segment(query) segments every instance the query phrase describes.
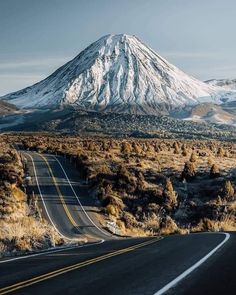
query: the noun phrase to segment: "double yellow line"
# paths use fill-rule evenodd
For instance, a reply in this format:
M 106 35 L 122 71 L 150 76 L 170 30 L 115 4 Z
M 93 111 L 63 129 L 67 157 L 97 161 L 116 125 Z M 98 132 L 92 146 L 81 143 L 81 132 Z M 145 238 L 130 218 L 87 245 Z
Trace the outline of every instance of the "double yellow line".
M 7 294 L 12 292 L 32 285 L 49 279 L 80 268 L 96 263 L 103 260 L 129 252 L 133 251 L 139 248 L 147 246 L 160 240 L 160 238 L 154 238 L 152 239 L 135 245 L 130 247 L 126 248 L 110 253 L 82 262 L 69 266 L 38 276 L 18 283 L 5 287 L 0 289 L 0 295 Z
M 57 192 L 59 196 L 64 209 L 66 214 L 69 219 L 71 223 L 74 227 L 78 227 L 78 225 L 75 221 L 70 212 L 66 204 L 59 187 L 55 178 L 53 172 L 47 159 L 47 158 L 42 155 L 39 154 L 39 155 L 45 162 L 48 168 L 54 184 Z

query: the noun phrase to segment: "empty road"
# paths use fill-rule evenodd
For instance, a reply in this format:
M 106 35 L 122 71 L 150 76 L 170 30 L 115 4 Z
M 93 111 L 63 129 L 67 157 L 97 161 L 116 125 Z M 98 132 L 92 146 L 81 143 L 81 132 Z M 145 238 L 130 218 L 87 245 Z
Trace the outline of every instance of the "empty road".
M 162 239 L 155 238 L 149 239 L 132 239 L 110 240 L 100 244 L 52 253 L 46 253 L 42 255 L 29 257 L 24 259 L 0 263 L 0 294 L 9 294 L 9 293 L 26 295 L 35 294 L 78 294 L 82 295 L 99 294 L 113 294 L 117 295 L 132 294 L 148 295 L 173 294 L 235 294 L 236 286 L 235 275 L 236 271 L 235 260 L 235 252 L 236 240 L 233 234 L 227 242 L 202 264 L 177 283 L 165 292 L 160 291 L 185 272 L 200 261 L 227 238 L 224 234 L 203 233 L 183 236 L 177 235 L 169 236 Z
M 39 195 L 39 201 L 44 215 L 63 237 L 70 239 L 83 238 L 93 239 L 95 238 L 105 240 L 113 237 L 106 230 L 102 229 L 88 208 L 90 208 L 95 205 L 90 197 L 84 198 L 79 197 L 78 187 L 79 177 L 78 173 L 71 164 L 62 157 L 55 157 L 52 155 L 45 155 L 33 152 L 23 152 L 24 155 L 27 159 L 28 166 L 29 166 L 33 176 L 33 184 L 35 184 L 34 192 Z
M 166 237 L 140 238 L 116 238 L 101 227 L 94 217 L 90 209 L 94 204 L 91 198 L 80 198 L 77 180 L 77 173 L 72 164 L 62 158 L 49 155 L 42 155 L 32 152 L 23 153 L 27 158 L 30 169 L 34 175 L 33 184 L 35 192 L 39 194 L 41 199 L 42 213 L 65 238 L 74 241 L 84 236 L 92 243 L 67 249 L 57 249 L 21 257 L 0 260 L 0 294 L 72 294 L 86 295 L 93 294 L 136 295 L 187 294 L 236 294 L 236 282 L 235 278 L 236 268 L 236 235 L 232 233 L 200 233 L 188 235 L 174 235 Z

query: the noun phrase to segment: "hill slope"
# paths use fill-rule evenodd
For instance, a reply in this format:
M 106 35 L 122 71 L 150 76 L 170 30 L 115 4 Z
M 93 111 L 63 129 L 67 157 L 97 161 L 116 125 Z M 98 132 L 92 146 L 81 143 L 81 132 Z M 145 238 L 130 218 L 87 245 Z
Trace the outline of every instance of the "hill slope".
M 235 108 L 232 104 L 228 106 L 227 104 L 217 105 L 210 103 L 205 103 L 193 107 L 185 120 L 189 120 L 197 122 L 202 122 L 218 124 L 223 124 L 232 125 L 236 126 L 236 113 L 234 109 Z
M 12 113 L 18 110 L 18 108 L 16 106 L 5 101 L 0 100 L 0 115 L 3 115 Z

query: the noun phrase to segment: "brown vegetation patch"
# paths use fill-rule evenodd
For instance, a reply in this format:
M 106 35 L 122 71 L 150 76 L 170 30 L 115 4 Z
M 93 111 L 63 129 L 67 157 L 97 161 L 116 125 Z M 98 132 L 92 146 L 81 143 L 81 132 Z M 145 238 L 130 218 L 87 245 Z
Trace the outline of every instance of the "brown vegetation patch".
M 236 170 L 236 144 L 229 142 L 194 140 L 147 139 L 115 139 L 111 138 L 64 136 L 27 136 L 5 136 L 8 142 L 20 142 L 26 149 L 57 154 L 65 156 L 75 164 L 80 173 L 80 177 L 85 180 L 89 187 L 89 192 L 94 194 L 100 202 L 106 218 L 115 221 L 122 234 L 143 235 L 181 233 L 199 230 L 222 230 L 226 228 L 234 229 L 236 224 L 235 220 L 236 196 L 235 190 Z

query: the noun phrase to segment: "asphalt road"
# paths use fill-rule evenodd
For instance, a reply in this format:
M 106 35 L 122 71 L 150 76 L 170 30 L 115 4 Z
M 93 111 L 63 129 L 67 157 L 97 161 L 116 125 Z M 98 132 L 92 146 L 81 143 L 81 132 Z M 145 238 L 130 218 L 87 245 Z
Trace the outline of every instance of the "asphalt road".
M 27 157 L 35 174 L 35 188 L 41 195 L 43 201 L 41 205 L 44 209 L 43 213 L 63 235 L 71 239 L 75 239 L 85 236 L 93 238 L 95 243 L 69 249 L 58 249 L 46 252 L 10 259 L 0 260 L 0 294 L 65 294 L 75 294 L 84 295 L 97 294 L 131 295 L 191 294 L 236 294 L 236 282 L 235 278 L 236 268 L 236 235 L 221 233 L 201 233 L 182 236 L 174 235 L 162 238 L 130 238 L 116 239 L 99 226 L 89 208 L 93 207 L 93 199 L 86 197 L 77 198 L 79 195 L 78 176 L 70 163 L 59 157 L 57 159 L 49 155 L 40 155 L 36 153 L 28 153 Z
M 92 200 L 90 197 L 84 198 L 79 197 L 78 187 L 79 175 L 63 157 L 55 157 L 52 155 L 44 155 L 33 152 L 23 152 L 24 156 L 27 158 L 29 167 L 31 166 L 31 170 L 33 175 L 34 192 L 40 196 L 39 201 L 40 206 L 43 210 L 43 214 L 55 227 L 61 235 L 67 238 L 72 239 L 87 237 L 91 240 L 95 238 L 100 239 L 108 239 L 113 236 L 100 226 L 92 216 L 92 212 L 89 212 L 88 208 L 95 204 L 89 204 Z
M 203 233 L 183 236 L 177 235 L 170 236 L 160 240 L 156 238 L 148 239 L 133 239 L 111 240 L 100 244 L 52 253 L 48 253 L 38 256 L 34 256 L 19 260 L 0 263 L 0 294 L 66 294 L 78 294 L 82 295 L 99 294 L 120 294 L 124 295 L 135 294 L 161 295 L 160 290 L 193 266 L 209 253 L 226 238 L 224 234 Z M 166 294 L 235 294 L 236 284 L 235 275 L 236 271 L 235 260 L 235 235 L 231 235 L 230 239 L 210 257 L 187 276 L 180 280 L 179 284 L 168 290 Z

